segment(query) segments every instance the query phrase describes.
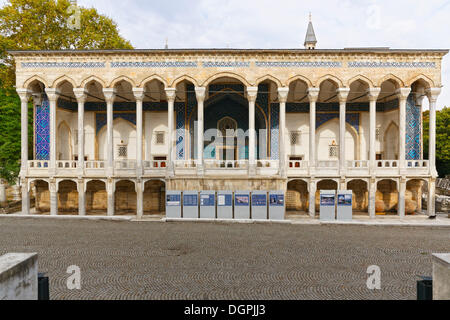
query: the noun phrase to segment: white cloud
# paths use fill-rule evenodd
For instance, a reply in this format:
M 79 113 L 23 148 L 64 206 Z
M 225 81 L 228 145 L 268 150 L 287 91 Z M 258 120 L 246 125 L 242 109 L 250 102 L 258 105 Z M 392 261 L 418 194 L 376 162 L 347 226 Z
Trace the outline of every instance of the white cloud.
M 240 48 L 297 48 L 302 47 L 306 30 L 309 12 L 313 13 L 313 20 L 319 48 L 337 48 L 363 46 L 386 46 L 394 48 L 450 48 L 450 39 L 447 26 L 450 15 L 450 0 L 276 0 L 167 0 L 163 1 L 127 0 L 78 0 L 79 5 L 97 8 L 100 12 L 113 18 L 118 24 L 122 35 L 138 48 L 163 48 L 167 36 L 171 48 L 231 47 Z M 450 86 L 450 56 L 446 56 L 444 60 L 442 82 L 445 86 L 439 99 L 439 106 L 450 105 L 450 91 L 445 87 Z

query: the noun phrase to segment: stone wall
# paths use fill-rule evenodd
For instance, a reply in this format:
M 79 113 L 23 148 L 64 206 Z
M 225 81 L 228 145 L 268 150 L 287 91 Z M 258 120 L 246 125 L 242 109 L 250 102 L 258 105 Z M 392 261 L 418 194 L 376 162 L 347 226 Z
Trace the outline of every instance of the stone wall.
M 9 253 L 0 257 L 0 300 L 38 300 L 38 272 L 37 253 Z
M 251 178 L 229 177 L 220 176 L 215 178 L 214 177 L 201 179 L 195 178 L 175 178 L 167 180 L 167 190 L 184 190 L 189 191 L 206 190 L 231 190 L 229 191 L 247 190 L 251 191 L 256 190 L 279 190 L 286 191 L 286 180 L 278 178 Z

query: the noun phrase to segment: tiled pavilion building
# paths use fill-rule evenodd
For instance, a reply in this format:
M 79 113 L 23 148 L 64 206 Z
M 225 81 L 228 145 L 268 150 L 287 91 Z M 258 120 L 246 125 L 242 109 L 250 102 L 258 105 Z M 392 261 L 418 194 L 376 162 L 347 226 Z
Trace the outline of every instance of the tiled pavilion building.
M 434 215 L 435 157 L 436 101 L 441 90 L 441 61 L 447 50 L 395 50 L 384 48 L 315 49 L 316 40 L 310 23 L 304 49 L 228 49 L 45 51 L 11 51 L 16 61 L 17 89 L 22 102 L 22 150 L 21 181 L 24 213 L 30 212 L 30 194 L 36 194 L 36 209 L 55 215 L 70 211 L 75 214 L 135 214 L 139 216 L 164 211 L 165 190 L 286 190 L 288 209 L 307 212 L 313 217 L 317 209 L 317 195 L 320 189 L 352 189 L 354 194 L 354 209 L 375 217 L 377 212 L 396 211 L 400 216 L 422 209 L 422 186 L 428 187 L 428 214 Z M 429 154 L 426 161 L 423 150 L 422 101 L 428 98 L 430 106 Z M 27 113 L 30 101 L 34 107 L 33 150 L 28 150 Z

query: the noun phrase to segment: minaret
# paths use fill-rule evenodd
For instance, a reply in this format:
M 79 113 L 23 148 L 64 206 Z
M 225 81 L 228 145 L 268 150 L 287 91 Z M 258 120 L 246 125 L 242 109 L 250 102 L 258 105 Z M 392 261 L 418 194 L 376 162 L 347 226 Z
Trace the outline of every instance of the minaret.
M 311 50 L 315 49 L 317 41 L 314 30 L 312 22 L 312 16 L 310 12 L 309 18 L 309 22 L 307 31 L 304 44 L 305 48 L 306 49 Z

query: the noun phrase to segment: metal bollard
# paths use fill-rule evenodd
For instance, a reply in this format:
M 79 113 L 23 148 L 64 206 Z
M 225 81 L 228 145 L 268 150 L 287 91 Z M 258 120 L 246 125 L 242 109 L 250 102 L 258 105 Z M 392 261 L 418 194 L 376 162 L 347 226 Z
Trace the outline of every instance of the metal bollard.
M 434 300 L 433 299 L 433 284 L 432 277 L 420 276 L 419 277 L 423 279 L 418 281 L 417 282 L 417 300 L 426 301 Z
M 50 300 L 49 295 L 49 279 L 46 275 L 45 273 L 38 273 L 38 300 L 41 300 L 45 301 Z

